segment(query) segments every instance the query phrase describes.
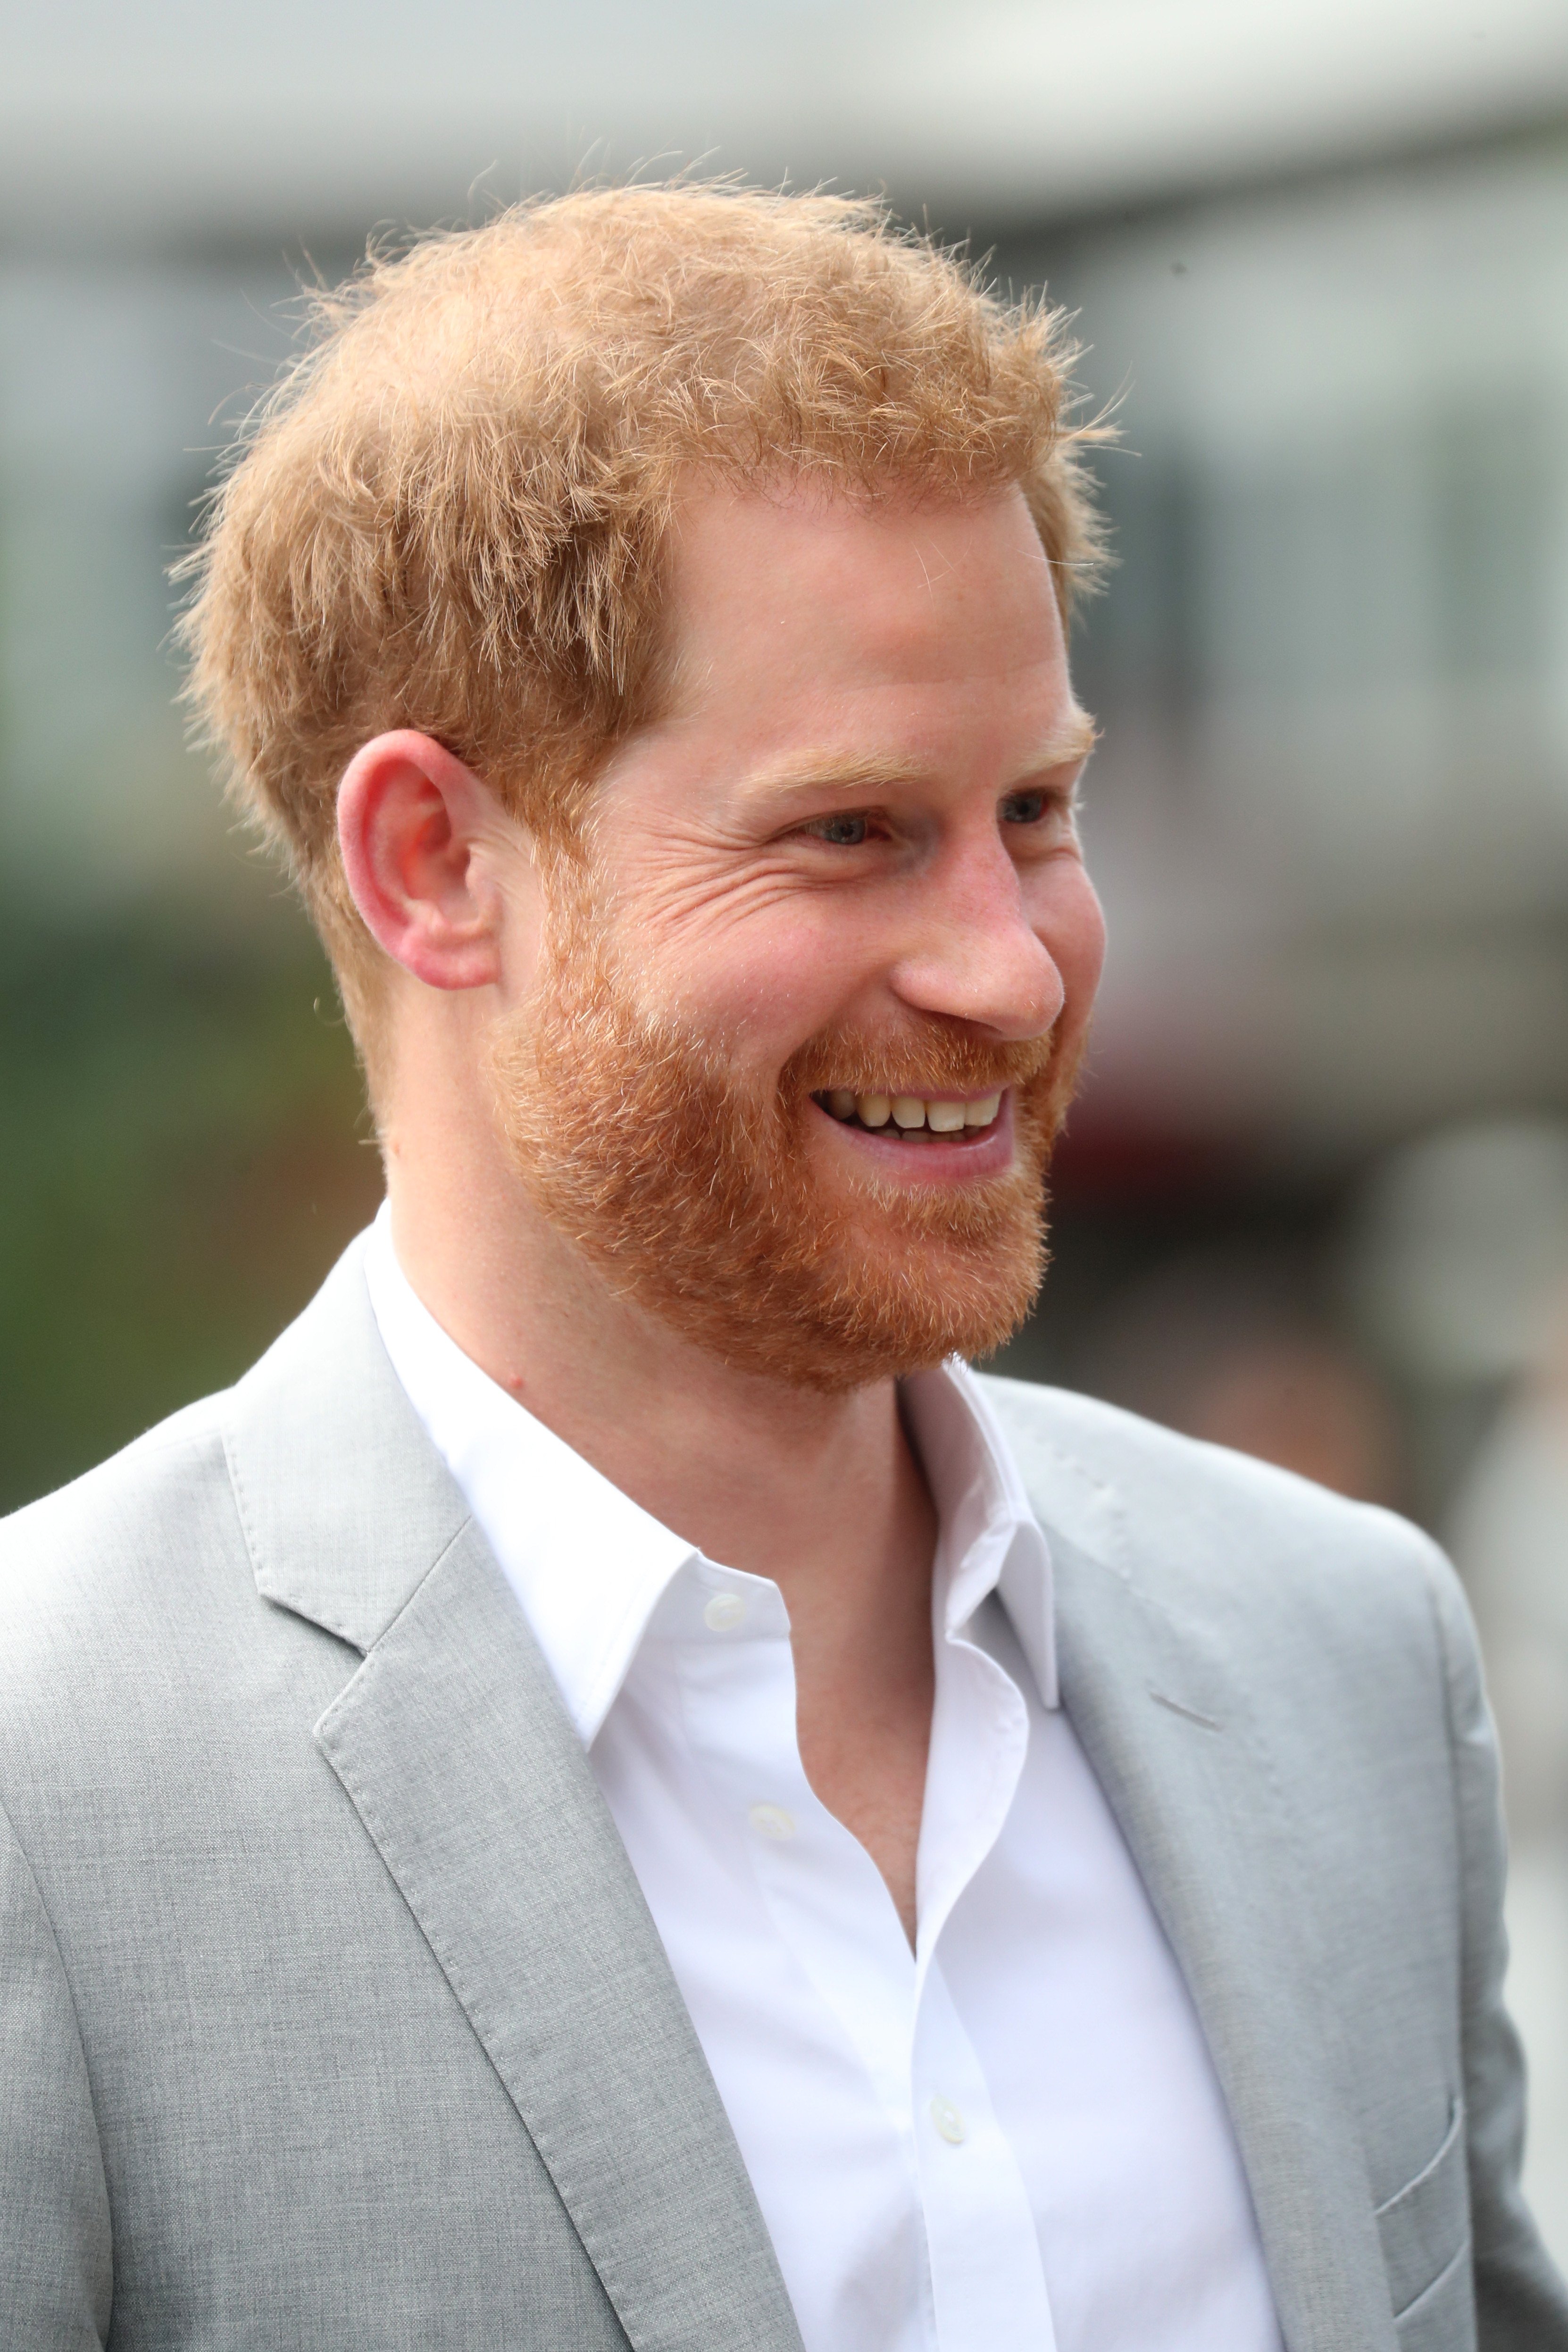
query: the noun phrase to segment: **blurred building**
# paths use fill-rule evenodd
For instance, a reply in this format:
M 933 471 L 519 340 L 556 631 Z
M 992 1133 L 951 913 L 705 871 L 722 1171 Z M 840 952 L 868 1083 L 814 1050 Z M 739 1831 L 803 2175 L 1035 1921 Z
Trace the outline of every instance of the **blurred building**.
M 1101 465 L 1123 572 L 1083 638 L 1082 685 L 1108 722 L 1091 787 L 1094 859 L 1118 920 L 1100 1027 L 1099 1086 L 1140 1121 L 1181 1133 L 1267 1133 L 1293 1161 L 1342 1160 L 1450 1116 L 1568 1097 L 1568 142 L 1333 176 L 1318 184 L 1175 209 L 1062 241 L 1052 289 L 1081 313 L 1095 396 L 1115 405 L 1125 445 Z

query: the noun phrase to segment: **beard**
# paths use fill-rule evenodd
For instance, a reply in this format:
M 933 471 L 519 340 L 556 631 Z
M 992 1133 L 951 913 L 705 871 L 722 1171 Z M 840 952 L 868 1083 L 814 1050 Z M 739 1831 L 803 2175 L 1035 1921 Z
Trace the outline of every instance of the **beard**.
M 668 1013 L 642 1006 L 581 877 L 555 871 L 546 927 L 542 986 L 532 1003 L 498 1024 L 489 1050 L 499 1127 L 531 1202 L 595 1268 L 612 1293 L 736 1369 L 832 1394 L 931 1367 L 950 1355 L 985 1357 L 1012 1337 L 1032 1307 L 1047 1266 L 1045 1170 L 1072 1094 L 1081 1049 L 1064 1055 L 1050 1040 L 986 1044 L 963 1022 L 934 1015 L 891 1037 L 840 1029 L 818 1034 L 765 1086 L 746 1078 L 724 1053 Z M 1015 1150 L 1005 1174 L 963 1187 L 912 1187 L 868 1174 L 828 1191 L 808 1145 L 810 1123 L 824 1117 L 811 1097 L 832 1086 L 865 1092 L 972 1096 L 1012 1089 Z

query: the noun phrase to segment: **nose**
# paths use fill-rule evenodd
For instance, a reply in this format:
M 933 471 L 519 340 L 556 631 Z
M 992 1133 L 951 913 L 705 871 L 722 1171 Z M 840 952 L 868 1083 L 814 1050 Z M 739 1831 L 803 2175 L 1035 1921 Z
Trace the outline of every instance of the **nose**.
M 1062 969 L 1041 926 L 1038 908 L 1032 920 L 1019 870 L 1000 840 L 993 835 L 988 841 L 952 847 L 921 877 L 904 946 L 889 977 L 896 994 L 913 1010 L 966 1021 L 1010 1042 L 1026 1042 L 1048 1033 L 1062 1012 L 1068 992 Z

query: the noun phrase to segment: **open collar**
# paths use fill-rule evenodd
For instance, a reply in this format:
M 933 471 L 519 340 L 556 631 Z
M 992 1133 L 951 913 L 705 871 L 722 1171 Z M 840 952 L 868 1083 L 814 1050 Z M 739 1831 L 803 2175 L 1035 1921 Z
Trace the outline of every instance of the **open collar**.
M 683 1569 L 700 1557 L 694 1547 L 647 1513 L 484 1372 L 445 1331 L 415 1292 L 396 1260 L 384 1203 L 364 1243 L 363 1275 L 380 1335 L 405 1396 L 464 1496 L 524 1612 L 584 1746 L 591 1744 L 614 1702 L 660 1599 Z
M 983 1385 L 961 1360 L 954 1359 L 930 1371 L 914 1375 L 900 1384 L 904 1410 L 942 1522 L 938 1566 L 939 1635 L 958 1636 L 992 1590 L 998 1592 L 1029 1665 L 1043 1705 L 1054 1709 L 1058 1702 L 1053 1567 L 1047 1537 Z
M 407 1401 L 464 1496 L 523 1610 L 584 1745 L 595 1738 L 666 1593 L 686 1569 L 704 1566 L 700 1551 L 637 1505 L 476 1365 L 424 1306 L 396 1260 L 385 1204 L 363 1243 L 363 1276 L 382 1341 Z M 1008 1445 L 978 1382 L 955 1360 L 903 1382 L 902 1403 L 942 1519 L 942 1631 L 957 1634 L 990 1591 L 999 1586 L 1046 1706 L 1058 1703 L 1049 1549 Z

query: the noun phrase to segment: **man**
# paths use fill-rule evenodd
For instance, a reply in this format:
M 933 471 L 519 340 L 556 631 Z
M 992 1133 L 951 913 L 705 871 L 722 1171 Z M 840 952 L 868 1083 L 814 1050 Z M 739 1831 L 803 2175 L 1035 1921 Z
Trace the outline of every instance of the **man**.
M 187 626 L 196 697 L 292 865 L 334 958 L 378 1116 L 388 1207 L 247 1378 L 11 1524 L 3 1543 L 0 2335 L 12 2345 L 772 2348 L 770 2352 L 1325 2352 L 1568 2346 L 1568 2306 L 1518 2198 L 1521 2066 L 1502 2009 L 1496 1765 L 1463 1602 L 1432 1548 L 1394 1519 L 1085 1402 L 971 1375 L 1030 1305 L 1041 1273 L 1042 1175 L 1082 1048 L 1102 940 L 1073 818 L 1091 727 L 1069 688 L 1062 614 L 1094 551 L 1052 320 L 1001 310 L 947 259 L 844 204 L 658 187 L 581 194 L 416 247 L 325 307 L 322 337 L 258 424 L 216 506 Z

